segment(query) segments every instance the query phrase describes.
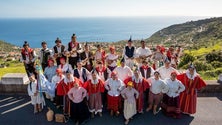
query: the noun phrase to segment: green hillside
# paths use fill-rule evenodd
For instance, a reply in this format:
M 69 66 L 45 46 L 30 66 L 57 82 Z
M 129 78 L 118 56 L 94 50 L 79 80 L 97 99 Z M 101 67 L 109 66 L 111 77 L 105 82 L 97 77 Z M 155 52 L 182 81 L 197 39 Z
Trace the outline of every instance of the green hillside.
M 154 33 L 151 37 L 147 39 L 148 42 L 165 44 L 166 45 L 181 45 L 185 47 L 194 48 L 198 49 L 199 48 L 211 45 L 213 45 L 216 43 L 221 42 L 222 38 L 222 17 L 218 18 L 213 18 L 187 22 L 182 24 L 178 24 L 170 26 L 158 31 L 159 32 Z

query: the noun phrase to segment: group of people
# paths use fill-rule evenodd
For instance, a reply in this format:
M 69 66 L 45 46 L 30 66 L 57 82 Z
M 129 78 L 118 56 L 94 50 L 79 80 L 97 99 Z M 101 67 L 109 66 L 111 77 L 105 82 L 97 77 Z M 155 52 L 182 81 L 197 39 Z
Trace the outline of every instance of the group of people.
M 137 48 L 132 44 L 133 42 L 130 38 L 123 50 L 122 56 L 117 54 L 114 46 L 109 47 L 110 52 L 108 53 L 102 49 L 101 45 L 96 45 L 97 49 L 94 54 L 87 43 L 82 48 L 77 41 L 75 33 L 73 34 L 70 41 L 66 47 L 58 37 L 55 41 L 55 46 L 51 49 L 47 48 L 47 43 L 42 41 L 42 48 L 38 55 L 30 48 L 28 43 L 26 41 L 23 46 L 21 59 L 24 64 L 27 74 L 30 78 L 30 83 L 28 87 L 28 92 L 31 97 L 32 103 L 34 106 L 34 113 L 40 112 L 44 103 L 44 95 L 39 90 L 37 74 L 39 73 L 35 67 L 35 63 L 36 59 L 39 59 L 45 77 L 50 83 L 55 85 L 55 97 L 45 94 L 46 98 L 54 101 L 57 108 L 61 108 L 63 112 L 72 118 L 78 124 L 80 124 L 90 117 L 93 118 L 98 114 L 101 118 L 103 107 L 110 111 L 111 116 L 115 115 L 118 116 L 122 111 L 125 119 L 125 124 L 128 124 L 130 119 L 137 113 L 144 114 L 144 108 L 147 112 L 152 111 L 155 116 L 161 108 L 165 115 L 177 118 L 181 118 L 181 113 L 190 114 L 194 114 L 196 111 L 197 89 L 198 90 L 207 85 L 196 72 L 194 65 L 190 65 L 185 73 L 180 73 L 176 68 L 178 63 L 178 59 L 181 55 L 181 50 L 180 46 L 176 51 L 172 45 L 167 51 L 163 46 L 157 46 L 155 51 L 153 53 L 146 45 L 145 41 L 141 39 L 141 47 Z M 116 65 L 119 59 L 120 65 Z

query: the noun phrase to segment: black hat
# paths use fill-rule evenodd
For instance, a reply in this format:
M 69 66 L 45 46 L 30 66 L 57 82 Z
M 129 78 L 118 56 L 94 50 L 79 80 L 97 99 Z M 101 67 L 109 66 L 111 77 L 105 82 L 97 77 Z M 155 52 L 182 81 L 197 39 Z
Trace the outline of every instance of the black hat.
M 57 37 L 57 40 L 56 38 L 55 43 L 60 42 L 61 44 L 61 40 Z
M 28 42 L 26 41 L 24 41 L 23 47 L 28 46 L 29 46 Z
M 44 40 L 41 44 L 42 45 L 47 44 Z
M 141 42 L 141 43 L 146 41 L 142 39 Z
M 77 63 L 81 63 L 83 61 L 79 58 L 77 61 Z
M 88 46 L 88 42 L 87 41 L 84 45 L 85 47 Z
M 191 63 L 188 67 L 188 68 L 192 68 L 195 69 L 195 67 L 193 63 L 191 61 Z
M 129 38 L 128 42 L 132 42 L 132 36 L 130 36 L 130 40 Z
M 68 69 L 67 68 L 66 74 L 70 73 L 72 72 Z
M 125 61 L 124 57 L 120 60 L 121 64 L 122 62 L 125 63 Z
M 76 36 L 75 32 L 72 36 L 72 38 L 76 37 Z

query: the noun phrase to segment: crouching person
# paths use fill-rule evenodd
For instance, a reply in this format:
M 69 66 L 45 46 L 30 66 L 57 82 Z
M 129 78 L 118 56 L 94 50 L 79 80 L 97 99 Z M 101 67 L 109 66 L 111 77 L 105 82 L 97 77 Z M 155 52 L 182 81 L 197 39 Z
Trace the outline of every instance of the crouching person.
M 179 104 L 180 94 L 182 92 L 185 90 L 185 86 L 181 83 L 182 82 L 176 79 L 177 75 L 176 71 L 171 73 L 171 78 L 169 78 L 165 79 L 165 81 L 168 87 L 169 87 L 169 91 L 167 93 L 163 95 L 163 102 L 161 106 L 162 106 L 163 111 L 165 115 L 176 118 L 180 118 L 181 116 Z
M 87 120 L 88 119 L 90 114 L 89 115 L 89 111 L 87 105 L 84 100 L 85 96 L 86 98 L 87 92 L 87 91 L 76 82 L 74 83 L 74 87 L 69 90 L 68 95 L 68 96 L 71 101 L 71 117 L 76 123 L 76 125 L 80 124 Z
M 31 98 L 31 102 L 33 106 L 34 104 L 34 114 L 38 113 L 36 112 L 41 112 L 42 110 L 42 109 L 44 102 L 44 98 L 41 92 L 40 94 L 38 91 L 37 82 L 37 80 L 36 80 L 34 75 L 31 75 L 29 78 L 30 82 L 27 89 L 28 93 L 28 94 Z

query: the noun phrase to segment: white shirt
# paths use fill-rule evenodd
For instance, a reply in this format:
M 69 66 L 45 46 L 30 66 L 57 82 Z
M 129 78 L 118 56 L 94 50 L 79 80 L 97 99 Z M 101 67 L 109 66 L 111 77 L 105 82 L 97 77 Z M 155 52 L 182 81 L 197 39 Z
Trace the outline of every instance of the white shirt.
M 115 68 L 114 71 L 116 71 L 119 79 L 123 81 L 127 78 L 132 76 L 133 74 L 132 70 L 127 66 L 121 67 L 123 66 L 119 66 Z
M 62 44 L 60 47 L 56 46 L 58 53 L 62 53 L 61 50 Z M 55 53 L 54 46 L 52 50 L 53 56 Z
M 147 47 L 144 48 L 140 47 L 137 49 L 136 50 L 136 54 L 138 57 L 141 56 L 147 56 L 152 55 L 152 54 L 151 50 Z
M 111 96 L 119 96 L 120 95 L 120 91 L 124 88 L 125 85 L 124 84 L 120 79 L 116 80 L 114 80 L 111 78 L 109 78 L 105 83 L 105 88 L 108 90 L 108 94 Z
M 169 78 L 168 78 L 166 79 L 165 80 L 165 81 L 167 85 L 169 88 L 168 92 L 166 94 L 170 97 L 175 97 L 179 96 L 179 94 L 185 90 L 185 86 L 180 82 L 182 81 L 177 80 L 177 79 L 173 81 Z
M 168 90 L 169 89 L 167 85 L 164 81 L 159 79 L 160 80 L 155 80 L 153 77 L 148 80 L 151 85 L 150 90 L 153 94 L 158 94 L 162 92 L 162 93 L 166 93 Z
M 160 75 L 161 79 L 163 80 L 167 78 L 170 78 L 171 74 L 173 71 L 177 72 L 178 75 L 179 73 L 175 68 L 171 67 L 167 68 L 164 66 L 161 67 L 156 70 L 157 71 L 161 74 Z
M 65 72 L 69 70 L 73 75 L 73 70 L 71 65 L 67 63 L 62 66 L 62 64 L 61 64 L 57 67 L 61 69 L 63 73 L 67 73 Z
M 90 73 L 86 68 L 82 67 L 81 69 L 76 68 L 78 69 L 77 70 L 79 74 L 80 78 L 79 78 L 83 84 L 84 82 L 85 84 L 83 77 L 82 76 L 83 68 L 86 70 L 87 81 L 89 79 L 90 79 L 91 76 Z
M 66 77 L 64 75 L 61 76 L 63 77 L 61 77 L 57 75 L 56 75 L 52 77 L 52 83 L 57 84 L 58 83 Z
M 28 51 L 25 51 L 25 55 L 26 59 L 24 61 L 21 55 L 20 60 L 22 63 L 23 61 L 27 64 L 29 64 L 31 62 L 35 62 L 35 61 L 37 58 L 36 52 L 33 50 L 33 57 L 31 61 L 30 59 Z
M 37 91 L 37 81 L 35 79 L 35 81 L 30 83 L 27 87 L 28 95 L 30 96 L 34 96 L 34 95 Z
M 117 66 L 117 62 L 116 59 L 118 59 L 118 55 L 112 54 L 110 53 L 108 54 L 106 59 L 109 60 L 114 60 L 109 66 L 113 67 Z

